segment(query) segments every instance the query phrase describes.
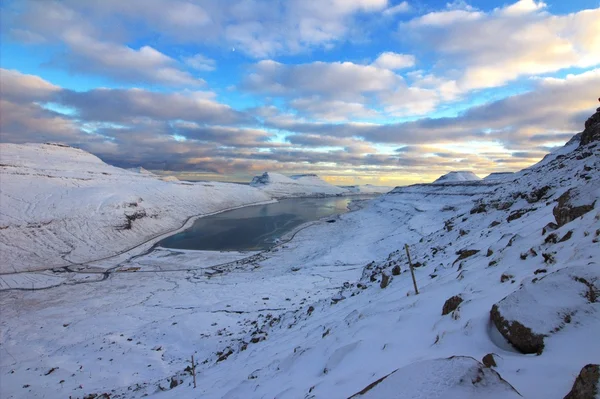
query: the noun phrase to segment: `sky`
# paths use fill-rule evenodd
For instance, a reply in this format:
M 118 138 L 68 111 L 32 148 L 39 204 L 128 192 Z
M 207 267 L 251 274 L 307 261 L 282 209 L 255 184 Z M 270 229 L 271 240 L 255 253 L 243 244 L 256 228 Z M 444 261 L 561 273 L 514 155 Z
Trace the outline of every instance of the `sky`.
M 431 181 L 450 170 L 470 170 L 482 177 L 493 172 L 515 171 L 527 167 L 583 129 L 583 122 L 597 109 L 600 92 L 600 0 L 497 1 L 366 0 L 4 0 L 0 6 L 0 142 L 60 142 L 82 148 L 119 167 L 141 167 L 190 180 L 246 181 L 265 170 L 287 174 L 316 173 L 334 184 L 400 185 Z

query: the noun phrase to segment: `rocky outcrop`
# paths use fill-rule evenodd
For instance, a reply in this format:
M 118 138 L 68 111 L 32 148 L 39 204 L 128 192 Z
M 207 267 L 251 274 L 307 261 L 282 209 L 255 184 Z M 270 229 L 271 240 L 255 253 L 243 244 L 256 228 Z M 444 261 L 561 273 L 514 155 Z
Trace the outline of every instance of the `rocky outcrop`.
M 558 199 L 558 203 L 553 210 L 553 214 L 557 223 L 558 227 L 562 226 L 594 209 L 596 201 L 592 192 L 583 192 L 581 188 L 571 188 L 560 196 Z
M 586 145 L 594 141 L 600 141 L 600 108 L 598 108 L 594 114 L 585 122 L 585 129 L 582 133 L 581 137 L 580 146 Z
M 560 331 L 577 318 L 589 317 L 597 306 L 597 294 L 600 287 L 600 273 L 594 269 L 584 270 L 580 268 L 566 268 L 541 278 L 524 284 L 519 289 L 492 306 L 490 313 L 491 320 L 499 331 L 507 340 L 513 346 L 522 353 L 534 353 L 541 354 L 545 346 L 545 338 L 556 332 Z
M 600 392 L 600 365 L 596 364 L 589 364 L 584 366 L 575 381 L 571 391 L 563 399 L 595 399 Z
M 459 305 L 463 302 L 463 300 L 460 295 L 455 295 L 450 298 L 445 302 L 443 306 L 442 315 L 446 315 L 452 312 L 457 309 Z

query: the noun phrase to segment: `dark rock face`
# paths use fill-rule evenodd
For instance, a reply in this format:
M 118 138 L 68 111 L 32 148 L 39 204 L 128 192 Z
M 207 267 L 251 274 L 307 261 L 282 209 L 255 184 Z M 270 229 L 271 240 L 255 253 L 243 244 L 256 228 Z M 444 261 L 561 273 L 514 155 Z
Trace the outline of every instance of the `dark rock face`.
M 596 364 L 589 364 L 584 366 L 575 381 L 571 391 L 563 399 L 595 399 L 600 390 L 600 365 Z
M 497 305 L 493 305 L 489 316 L 497 328 L 508 341 L 518 350 L 523 353 L 530 354 L 532 353 L 541 354 L 544 348 L 544 335 L 535 333 L 529 328 L 517 321 L 510 321 L 505 319 L 500 312 Z
M 485 366 L 489 368 L 492 367 L 496 367 L 497 365 L 495 361 L 494 357 L 492 353 L 489 353 L 483 357 L 482 362 Z
M 387 274 L 383 273 L 385 274 L 382 274 L 382 279 L 380 285 L 381 288 L 383 289 L 387 287 L 388 286 L 391 279 L 391 277 Z
M 574 205 L 573 200 L 580 194 L 574 187 L 561 195 L 558 199 L 558 204 L 553 210 L 553 214 L 557 223 L 558 227 L 560 227 L 581 216 L 594 209 L 595 201 L 588 204 L 580 204 Z
M 594 141 L 600 141 L 600 108 L 598 108 L 595 114 L 590 117 L 585 123 L 585 129 L 582 133 L 581 137 L 580 146 L 586 145 Z
M 457 309 L 459 305 L 463 302 L 463 299 L 458 295 L 457 295 L 448 299 L 444 304 L 442 312 L 442 315 L 446 315 L 452 312 Z

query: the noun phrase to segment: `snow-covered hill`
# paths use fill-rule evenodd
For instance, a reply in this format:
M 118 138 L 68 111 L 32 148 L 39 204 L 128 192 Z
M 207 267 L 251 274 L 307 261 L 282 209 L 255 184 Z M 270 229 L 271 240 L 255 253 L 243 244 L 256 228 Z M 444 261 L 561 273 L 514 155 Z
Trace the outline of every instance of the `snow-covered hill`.
M 0 216 L 0 250 L 3 260 L 0 264 L 0 273 L 27 271 L 74 265 L 113 255 L 182 226 L 189 217 L 271 200 L 269 195 L 246 186 L 223 183 L 195 183 L 163 181 L 157 176 L 138 170 L 134 172 L 107 165 L 95 156 L 79 149 L 51 144 L 0 144 L 1 182 L 0 201 L 3 207 Z
M 353 212 L 297 230 L 292 239 L 271 250 L 250 256 L 160 249 L 104 270 L 2 276 L 3 287 L 22 288 L 1 291 L 0 397 L 6 398 L 35 397 L 59 398 L 92 394 L 115 398 L 346 398 L 351 397 L 448 398 L 563 398 L 583 369 L 578 385 L 597 383 L 600 346 L 596 343 L 600 328 L 600 109 L 579 139 L 531 167 L 504 179 L 416 185 L 398 188 Z M 419 294 L 414 289 L 404 245 L 408 244 Z M 31 281 L 56 288 L 34 291 L 21 290 Z M 196 359 L 197 389 L 193 387 L 189 366 L 191 355 Z
M 436 183 L 459 182 L 466 181 L 471 181 L 480 180 L 482 179 L 470 171 L 452 171 L 440 177 L 433 182 Z
M 315 196 L 327 196 L 348 194 L 347 190 L 326 182 L 314 174 L 298 175 L 288 177 L 278 173 L 270 172 L 266 172 L 261 175 L 254 177 L 250 185 L 276 198 Z

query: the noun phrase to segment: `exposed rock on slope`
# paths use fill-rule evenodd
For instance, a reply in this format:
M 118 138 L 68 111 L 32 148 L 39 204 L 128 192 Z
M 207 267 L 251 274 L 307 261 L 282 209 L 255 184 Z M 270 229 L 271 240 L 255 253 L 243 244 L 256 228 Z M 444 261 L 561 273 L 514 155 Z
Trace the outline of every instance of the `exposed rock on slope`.
M 596 303 L 600 290 L 600 271 L 592 269 L 584 270 L 580 268 L 565 268 L 539 279 L 524 283 L 522 287 L 499 302 L 493 305 L 490 315 L 491 319 L 500 332 L 515 348 L 524 353 L 541 353 L 544 349 L 544 338 L 564 328 L 569 324 L 589 316 L 595 311 L 600 310 L 600 303 Z
M 593 187 L 580 188 L 571 188 L 559 197 L 557 206 L 552 210 L 558 227 L 562 226 L 594 209 L 594 207 L 597 201 L 597 188 Z
M 576 379 L 570 392 L 566 395 L 564 399 L 597 399 L 600 394 L 600 365 L 596 364 L 589 364 L 584 366 Z
M 588 144 L 594 141 L 600 141 L 600 108 L 598 108 L 595 114 L 590 117 L 585 123 L 585 130 L 582 132 L 580 145 L 583 146 Z

